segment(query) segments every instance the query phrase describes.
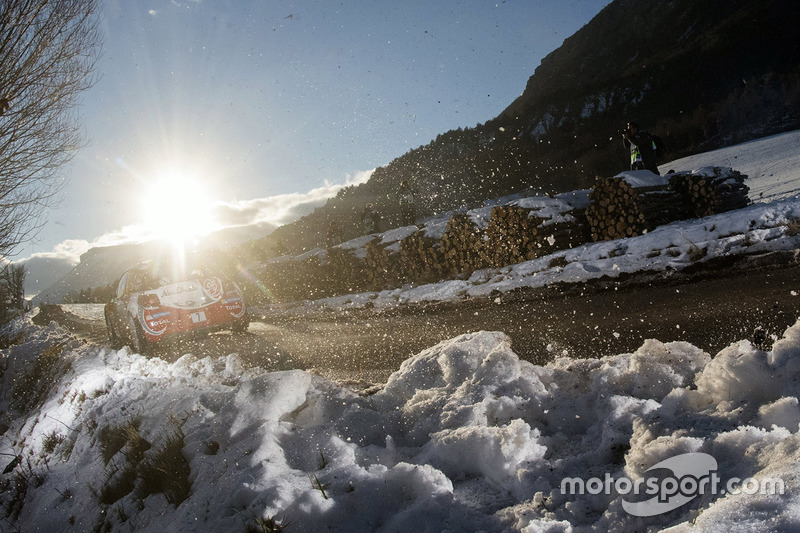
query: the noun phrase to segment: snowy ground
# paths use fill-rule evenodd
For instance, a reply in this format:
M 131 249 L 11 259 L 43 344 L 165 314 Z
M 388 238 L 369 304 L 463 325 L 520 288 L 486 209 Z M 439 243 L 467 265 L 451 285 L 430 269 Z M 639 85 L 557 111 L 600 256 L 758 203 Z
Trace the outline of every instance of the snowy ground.
M 100 321 L 104 321 L 104 304 L 61 304 L 60 307 L 65 311 L 86 320 Z
M 57 325 L 37 326 L 20 317 L 3 332 L 12 345 L 0 351 L 0 451 L 9 468 L 0 478 L 2 531 L 265 531 L 274 518 L 290 532 L 345 531 L 644 531 L 797 531 L 800 527 L 798 482 L 800 450 L 800 321 L 765 353 L 744 340 L 712 355 L 686 343 L 648 340 L 634 353 L 602 358 L 561 358 L 541 367 L 519 360 L 503 332 L 477 332 L 448 340 L 405 361 L 379 392 L 365 397 L 304 371 L 272 372 L 243 368 L 236 353 L 212 361 L 188 354 L 173 364 L 82 342 Z M 793 181 L 800 183 L 800 166 L 780 163 L 797 156 L 800 136 L 797 132 L 738 147 L 736 170 L 757 177 L 749 186 L 764 193 L 763 201 L 743 211 L 675 225 L 639 238 L 587 246 L 564 254 L 568 266 L 551 269 L 533 260 L 454 289 L 452 282 L 406 289 L 398 295 L 363 296 L 376 302 L 461 297 L 474 288 L 487 294 L 538 278 L 579 280 L 602 272 L 681 267 L 695 246 L 711 254 L 799 248 L 793 228 L 800 211 Z M 713 153 L 694 160 L 691 166 L 727 165 Z M 757 147 L 762 156 L 745 159 Z M 670 168 L 691 168 L 675 161 Z

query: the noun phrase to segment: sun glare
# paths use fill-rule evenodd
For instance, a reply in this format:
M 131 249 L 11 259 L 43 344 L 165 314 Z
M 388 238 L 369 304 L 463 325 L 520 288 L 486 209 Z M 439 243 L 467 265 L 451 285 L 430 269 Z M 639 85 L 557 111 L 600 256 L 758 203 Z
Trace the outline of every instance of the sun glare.
M 211 232 L 216 226 L 212 211 L 213 201 L 200 179 L 176 172 L 162 175 L 148 186 L 143 197 L 143 221 L 146 229 L 157 238 L 167 240 L 177 244 L 182 244 Z

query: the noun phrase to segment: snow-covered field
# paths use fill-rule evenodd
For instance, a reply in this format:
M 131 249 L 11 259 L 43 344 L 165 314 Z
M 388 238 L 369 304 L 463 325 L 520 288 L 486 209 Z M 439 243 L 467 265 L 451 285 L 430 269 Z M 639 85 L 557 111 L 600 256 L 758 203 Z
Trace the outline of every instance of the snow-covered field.
M 409 358 L 378 392 L 367 397 L 303 371 L 272 372 L 244 370 L 236 353 L 212 361 L 187 354 L 173 364 L 82 342 L 54 323 L 43 327 L 19 317 L 3 332 L 13 345 L 0 351 L 0 451 L 9 468 L 0 478 L 2 531 L 269 531 L 275 520 L 290 532 L 345 531 L 645 531 L 800 531 L 800 379 L 800 322 L 786 332 L 768 353 L 743 340 L 714 355 L 671 339 L 648 340 L 636 352 L 598 359 L 587 353 L 538 366 L 519 360 L 503 332 L 478 332 L 451 339 Z M 312 305 L 353 305 L 359 298 L 388 304 L 506 290 L 519 285 L 654 268 L 677 268 L 688 263 L 692 246 L 706 249 L 706 255 L 798 248 L 800 131 L 664 165 L 677 170 L 723 165 L 750 175 L 754 205 L 742 211 L 666 226 L 639 238 L 590 245 L 563 253 L 567 266 L 549 268 L 544 262 L 531 261 L 472 280 L 405 288 L 395 294 L 370 293 Z

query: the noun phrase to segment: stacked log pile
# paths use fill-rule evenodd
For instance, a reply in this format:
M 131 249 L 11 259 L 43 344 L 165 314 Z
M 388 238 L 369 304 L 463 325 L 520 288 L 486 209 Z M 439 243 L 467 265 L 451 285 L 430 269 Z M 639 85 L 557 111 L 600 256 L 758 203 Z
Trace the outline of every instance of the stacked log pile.
M 284 302 L 323 298 L 351 292 L 359 292 L 368 288 L 368 270 L 364 262 L 350 250 L 335 247 L 327 250 L 317 249 L 302 255 L 284 260 L 272 261 L 262 266 L 258 276 L 260 290 L 274 302 Z
M 733 170 L 715 167 L 690 173 L 678 173 L 670 175 L 670 181 L 673 187 L 680 195 L 688 210 L 689 216 L 699 218 L 741 208 L 747 206 L 750 202 L 748 197 L 749 189 L 743 182 L 747 176 Z
M 590 203 L 591 190 L 580 190 L 556 195 L 554 199 L 559 202 L 551 211 L 555 211 L 550 218 L 537 228 L 537 233 L 540 241 L 541 247 L 537 256 L 548 255 L 557 251 L 576 247 L 591 241 L 589 227 L 586 217 L 586 210 Z
M 493 208 L 487 234 L 487 247 L 491 252 L 491 265 L 497 267 L 518 263 L 582 244 L 590 240 L 585 216 L 586 206 L 581 202 L 569 203 L 557 198 L 542 197 L 522 201 L 518 204 L 510 204 Z
M 406 281 L 422 282 L 439 280 L 444 272 L 443 263 L 438 239 L 424 236 L 422 232 L 418 231 L 406 237 L 400 241 L 398 264 L 400 277 Z
M 489 258 L 484 240 L 484 232 L 469 214 L 454 214 L 447 223 L 445 231 L 440 241 L 440 247 L 443 260 L 443 271 L 448 274 L 453 275 L 472 272 L 489 265 Z
M 535 258 L 551 254 L 557 251 L 577 247 L 590 241 L 589 227 L 586 221 L 585 210 L 577 210 L 569 213 L 564 217 L 566 220 L 555 222 L 546 221 L 536 228 L 537 232 L 537 240 L 539 247 L 535 254 Z
M 316 281 L 322 285 L 318 290 L 332 291 L 333 294 L 340 294 L 350 292 L 357 292 L 366 288 L 366 272 L 364 262 L 357 258 L 350 250 L 339 247 L 334 247 L 327 250 L 327 267 L 324 275 Z
M 512 205 L 495 206 L 492 210 L 489 225 L 486 231 L 487 237 L 487 247 L 490 252 L 490 262 L 491 266 L 499 267 L 518 263 L 526 260 L 533 259 L 537 256 L 539 245 L 537 237 L 537 227 L 546 220 L 532 214 L 533 209 Z
M 370 241 L 365 245 L 366 255 L 364 260 L 365 264 L 366 283 L 373 289 L 381 289 L 396 282 L 398 275 L 396 260 L 385 247 L 380 245 L 380 239 L 377 238 Z
M 278 303 L 320 298 L 334 295 L 318 281 L 326 276 L 327 268 L 321 263 L 319 255 L 309 255 L 301 259 L 291 258 L 284 260 L 271 261 L 263 265 L 257 275 L 259 289 L 270 301 Z M 255 299 L 254 295 L 251 299 Z
M 591 195 L 591 202 L 585 212 L 592 240 L 597 241 L 637 236 L 653 229 L 658 225 L 688 218 L 688 213 L 686 207 L 680 196 L 673 188 L 668 180 L 652 174 L 652 179 L 630 179 L 625 175 L 607 179 L 597 176 Z

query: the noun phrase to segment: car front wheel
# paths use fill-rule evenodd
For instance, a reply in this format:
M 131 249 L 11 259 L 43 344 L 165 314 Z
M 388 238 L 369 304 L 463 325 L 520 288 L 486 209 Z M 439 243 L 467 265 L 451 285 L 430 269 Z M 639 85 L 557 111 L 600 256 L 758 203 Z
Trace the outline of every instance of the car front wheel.
M 109 337 L 109 343 L 111 348 L 117 350 L 121 348 L 124 344 L 122 340 L 117 332 L 112 320 L 109 315 L 107 310 L 105 310 L 104 315 Z

